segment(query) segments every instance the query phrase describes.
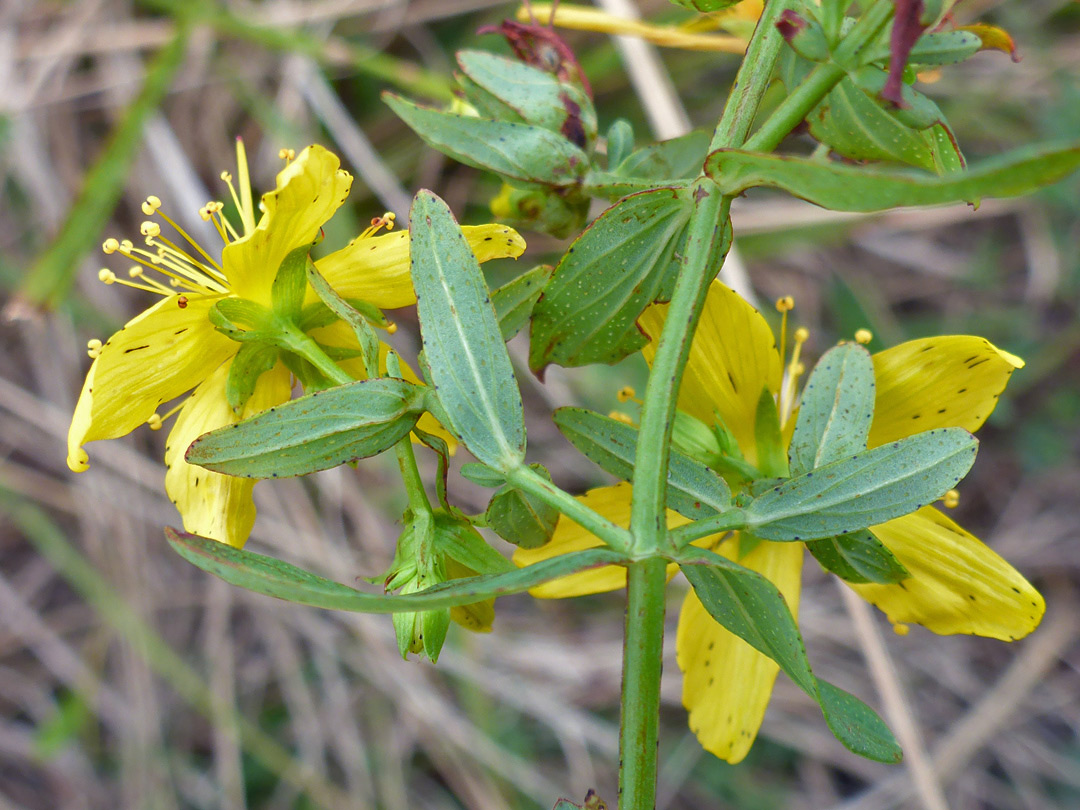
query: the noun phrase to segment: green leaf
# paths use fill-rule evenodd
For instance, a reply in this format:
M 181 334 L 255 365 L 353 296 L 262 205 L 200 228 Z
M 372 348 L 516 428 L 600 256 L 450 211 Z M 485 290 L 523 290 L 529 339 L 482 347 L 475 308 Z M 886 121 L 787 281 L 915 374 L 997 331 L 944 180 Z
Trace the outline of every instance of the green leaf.
M 848 748 L 859 755 L 882 762 L 898 762 L 903 754 L 884 722 L 867 706 L 853 696 L 813 676 L 801 635 L 782 594 L 768 579 L 721 556 L 705 550 L 688 548 L 680 563 L 681 569 L 709 614 L 724 627 L 776 662 L 795 684 L 818 703 L 833 734 Z
M 396 379 L 376 378 L 319 391 L 270 409 L 242 422 L 207 433 L 195 441 L 187 451 L 186 461 L 217 472 L 247 478 L 272 478 L 300 475 L 337 466 L 345 462 L 378 454 L 389 448 L 410 431 L 421 414 L 426 388 Z
M 893 584 L 909 577 L 910 573 L 888 548 L 869 531 L 864 529 L 850 534 L 807 542 L 806 546 L 823 568 L 852 583 L 868 583 Z
M 623 177 L 646 179 L 661 182 L 676 179 L 693 179 L 699 175 L 706 156 L 711 135 L 706 130 L 694 130 L 682 136 L 646 146 L 631 153 L 615 167 L 614 173 Z
M 955 30 L 927 33 L 920 38 L 910 52 L 908 60 L 910 65 L 937 66 L 955 64 L 966 60 L 979 51 L 982 46 L 982 40 L 973 32 Z M 867 56 L 868 61 L 887 62 L 891 56 L 887 43 L 872 49 Z
M 474 117 L 422 107 L 393 94 L 385 92 L 383 98 L 396 114 L 430 146 L 464 164 L 493 172 L 507 179 L 536 184 L 562 187 L 578 184 L 589 164 L 586 153 L 558 134 L 537 126 Z
M 738 194 L 751 187 L 762 186 L 777 188 L 829 209 L 859 212 L 876 211 L 901 206 L 946 204 L 965 201 L 974 203 L 983 197 L 1006 197 L 1024 194 L 1062 179 L 1080 166 L 1080 145 L 1074 143 L 1020 148 L 963 172 L 942 177 L 902 171 L 874 170 L 795 157 L 785 157 L 733 150 L 717 150 L 706 160 L 706 170 L 726 194 Z
M 502 485 L 506 480 L 506 475 L 483 464 L 470 462 L 463 465 L 460 470 L 461 475 L 468 480 L 480 486 L 491 488 L 496 488 Z
M 254 342 L 248 342 L 242 344 L 230 364 L 226 384 L 226 399 L 233 412 L 239 415 L 253 393 L 259 377 L 275 366 L 281 353 L 275 346 Z
M 758 400 L 755 417 L 755 441 L 758 458 L 758 467 L 762 474 L 769 477 L 776 476 L 785 477 L 789 475 L 787 461 L 777 405 L 771 392 L 766 385 L 762 390 Z
M 855 454 L 865 449 L 874 411 L 875 391 L 873 363 L 868 352 L 855 342 L 833 347 L 821 357 L 804 387 L 800 402 L 799 412 L 788 450 L 790 474 L 799 475 L 821 466 Z
M 794 541 L 817 539 L 846 534 L 908 514 L 936 500 L 957 483 L 971 467 L 977 451 L 978 441 L 962 428 L 943 428 L 929 431 L 863 452 L 787 480 L 756 498 L 745 509 L 746 525 L 753 533 L 767 540 Z
M 578 408 L 564 407 L 555 411 L 553 419 L 560 432 L 583 454 L 606 471 L 624 480 L 632 481 L 633 477 L 638 431 L 633 427 L 597 413 Z M 690 458 L 677 450 L 671 449 L 668 471 L 667 503 L 669 507 L 691 519 L 705 518 L 731 509 L 731 492 L 723 478 L 703 464 Z
M 669 0 L 675 5 L 680 6 L 689 10 L 705 13 L 709 13 L 727 8 L 736 4 L 740 0 Z
M 607 166 L 613 171 L 634 151 L 634 134 L 632 125 L 625 118 L 619 118 L 614 121 L 609 128 L 606 135 Z
M 561 135 L 582 149 L 588 149 L 597 139 L 597 121 L 592 102 L 581 88 L 561 81 L 553 74 L 519 60 L 483 51 L 464 50 L 457 53 L 457 62 L 470 83 L 464 83 L 467 99 L 476 106 L 479 100 L 483 105 L 485 96 L 496 99 L 497 103 L 511 109 L 522 122 L 538 126 Z
M 551 362 L 566 366 L 616 362 L 641 348 L 647 342 L 635 321 L 651 302 L 669 300 L 677 273 L 692 205 L 685 192 L 666 187 L 629 196 L 607 210 L 577 238 L 557 266 L 532 314 L 530 367 L 537 372 Z
M 488 524 L 500 537 L 519 547 L 529 549 L 544 545 L 551 539 L 559 518 L 559 511 L 551 505 L 507 484 L 494 494 L 485 513 Z M 552 477 L 541 464 L 529 465 L 550 483 Z
M 428 190 L 417 193 L 410 214 L 410 248 L 412 277 L 417 296 L 417 309 L 426 362 L 439 400 L 449 420 L 447 426 L 478 460 L 504 472 L 520 465 L 525 453 L 525 428 L 521 396 L 480 267 L 447 205 Z
M 415 594 L 392 596 L 366 593 L 316 575 L 285 562 L 167 527 L 165 532 L 170 545 L 183 557 L 196 566 L 234 585 L 288 601 L 327 609 L 371 613 L 391 613 L 433 610 L 471 604 L 489 598 L 516 593 L 573 573 L 623 561 L 619 553 L 609 549 L 592 549 L 568 554 L 501 574 L 456 579 Z
M 516 334 L 528 321 L 534 307 L 554 269 L 549 265 L 539 265 L 500 287 L 491 293 L 491 301 L 495 311 L 503 339 L 508 340 Z

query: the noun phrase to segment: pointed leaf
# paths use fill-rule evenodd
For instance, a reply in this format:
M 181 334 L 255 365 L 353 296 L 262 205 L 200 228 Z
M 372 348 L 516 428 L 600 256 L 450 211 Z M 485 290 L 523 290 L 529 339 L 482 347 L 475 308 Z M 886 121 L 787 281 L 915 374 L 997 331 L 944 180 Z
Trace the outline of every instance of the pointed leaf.
M 638 432 L 636 428 L 602 415 L 579 408 L 565 407 L 557 410 L 553 416 L 556 425 L 566 438 L 581 452 L 608 472 L 632 483 Z M 701 463 L 672 448 L 669 462 L 667 500 L 668 506 L 688 518 L 697 519 L 711 516 L 731 509 L 731 492 L 723 478 Z
M 378 454 L 389 448 L 410 431 L 423 411 L 425 388 L 397 379 L 371 379 L 319 391 L 270 409 L 244 421 L 204 434 L 190 446 L 185 457 L 188 462 L 225 474 L 250 478 L 272 478 L 300 475 L 337 466 L 345 462 Z
M 824 569 L 851 583 L 867 583 L 894 584 L 910 576 L 909 572 L 890 550 L 868 530 L 864 529 L 847 535 L 807 542 L 807 548 Z
M 1006 197 L 1024 194 L 1062 179 L 1080 167 L 1080 145 L 1072 143 L 1022 148 L 985 162 L 964 172 L 940 177 L 912 172 L 875 170 L 796 157 L 785 157 L 733 150 L 719 150 L 711 154 L 706 162 L 706 170 L 726 194 L 738 194 L 751 187 L 762 186 L 777 188 L 829 209 L 858 212 L 878 211 L 899 206 L 948 204 L 958 202 L 976 202 L 983 197 Z
M 485 514 L 490 528 L 505 540 L 519 547 L 528 549 L 540 547 L 551 540 L 560 514 L 556 508 L 510 485 L 505 485 L 493 495 Z M 541 464 L 529 465 L 550 483 L 552 477 Z
M 848 748 L 859 755 L 882 762 L 898 762 L 903 754 L 883 721 L 867 706 L 853 696 L 813 675 L 798 627 L 781 593 L 768 579 L 717 554 L 705 550 L 687 548 L 679 566 L 690 582 L 702 604 L 717 622 L 775 661 L 798 686 L 818 703 L 833 734 Z
M 609 549 L 592 549 L 568 554 L 506 573 L 457 579 L 414 594 L 392 596 L 366 593 L 319 576 L 282 561 L 166 527 L 165 532 L 170 545 L 183 557 L 196 566 L 234 585 L 288 601 L 327 609 L 371 613 L 394 613 L 440 609 L 470 604 L 489 598 L 525 591 L 540 584 L 580 571 L 620 562 L 622 556 Z
M 745 508 L 746 525 L 755 534 L 765 539 L 781 541 L 811 540 L 846 534 L 908 514 L 938 499 L 968 472 L 976 456 L 978 441 L 962 428 L 944 428 L 930 431 L 866 451 L 787 480 L 760 495 Z
M 430 146 L 466 165 L 488 170 L 508 179 L 550 186 L 570 186 L 579 182 L 589 164 L 586 153 L 560 135 L 538 126 L 474 117 L 422 107 L 393 94 L 385 93 L 383 98 L 396 114 Z
M 491 300 L 494 307 L 503 339 L 508 340 L 512 337 L 528 322 L 534 307 L 554 269 L 549 265 L 539 265 L 493 291 L 491 295 Z
M 865 450 L 874 409 L 875 391 L 873 363 L 868 352 L 859 344 L 849 343 L 832 348 L 823 355 L 810 375 L 801 397 L 798 416 L 789 447 L 789 467 L 791 475 L 800 475 L 813 469 Z
M 596 362 L 613 363 L 641 348 L 647 342 L 635 321 L 651 302 L 668 300 L 676 277 L 692 204 L 683 190 L 664 188 L 631 195 L 607 210 L 582 233 L 560 261 L 533 312 L 531 332 L 530 366 L 535 372 L 552 362 L 565 366 L 578 366 Z
M 504 472 L 519 465 L 525 454 L 525 431 L 522 400 L 480 267 L 459 226 L 446 204 L 433 193 L 423 190 L 415 197 L 410 214 L 410 244 L 411 268 L 426 362 L 439 400 L 449 421 L 448 427 L 478 460 Z

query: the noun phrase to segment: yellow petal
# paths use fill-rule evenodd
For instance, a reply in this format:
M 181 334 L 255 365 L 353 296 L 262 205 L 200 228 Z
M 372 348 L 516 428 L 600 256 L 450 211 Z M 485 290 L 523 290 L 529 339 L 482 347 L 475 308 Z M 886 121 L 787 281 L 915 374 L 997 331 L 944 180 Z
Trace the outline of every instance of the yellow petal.
M 81 446 L 90 441 L 121 437 L 144 423 L 160 406 L 196 386 L 237 349 L 238 344 L 215 331 L 208 319 L 208 311 L 220 297 L 189 295 L 187 305 L 179 308 L 177 296 L 167 297 L 133 319 L 106 341 L 90 368 L 72 418 L 68 436 L 68 466 L 80 472 L 88 467 L 88 456 Z
M 315 266 L 340 296 L 362 300 L 384 309 L 393 309 L 412 305 L 416 301 L 410 275 L 408 231 L 402 230 L 381 235 L 353 240 L 345 247 L 317 261 Z M 479 226 L 464 226 L 463 231 L 471 248 L 481 263 L 494 259 L 520 256 L 525 248 L 525 241 L 514 229 L 501 225 L 488 224 Z M 309 290 L 309 299 L 314 301 L 314 292 Z
M 624 567 L 611 565 L 576 573 L 531 589 L 529 593 L 538 598 L 564 598 L 610 591 L 626 587 L 626 571 Z M 602 541 L 568 518 L 561 515 L 552 538 L 547 544 L 535 549 L 516 549 L 512 561 L 520 568 L 571 552 L 604 546 Z M 632 488 L 629 483 L 624 482 L 611 486 L 592 489 L 576 499 L 623 528 L 629 527 Z M 668 509 L 667 518 L 669 529 L 690 522 L 678 513 Z M 668 565 L 668 577 L 674 576 L 678 566 Z
M 323 224 L 328 220 L 346 199 L 352 183 L 352 176 L 339 168 L 340 162 L 336 156 L 317 144 L 306 148 L 278 174 L 276 190 L 262 196 L 263 215 L 254 231 L 227 245 L 222 253 L 222 265 L 232 293 L 269 307 L 271 286 L 281 262 L 290 251 L 315 241 Z
M 241 548 L 248 538 L 255 518 L 255 509 L 252 496 L 255 480 L 218 474 L 187 463 L 183 456 L 192 442 L 204 433 L 235 422 L 288 400 L 292 391 L 289 372 L 281 364 L 260 376 L 252 396 L 238 418 L 226 400 L 225 387 L 231 361 L 224 363 L 200 385 L 181 410 L 168 438 L 165 457 L 167 469 L 165 483 L 167 493 L 181 514 L 186 531 Z
M 748 460 L 756 462 L 756 445 L 754 435 L 756 409 L 763 387 L 777 393 L 780 384 L 781 366 L 774 336 L 771 329 L 760 313 L 735 292 L 717 281 L 710 285 L 700 324 L 694 338 L 678 401 L 679 408 L 710 425 L 715 422 L 714 409 L 718 411 L 737 440 Z M 646 360 L 651 363 L 667 309 L 666 305 L 651 306 L 638 321 L 650 340 L 643 350 Z
M 976 431 L 991 413 L 1013 370 L 1024 365 L 1021 359 L 999 349 L 983 338 L 972 336 L 941 336 L 910 341 L 873 355 L 876 383 L 876 401 L 874 417 L 868 444 L 873 447 L 934 428 L 954 426 Z
M 1044 599 L 1019 572 L 992 550 L 932 506 L 926 506 L 913 514 L 873 527 L 873 532 L 913 575 L 896 585 L 851 585 L 859 594 L 885 612 L 890 622 L 920 624 L 938 634 L 970 634 L 1007 640 L 1023 638 L 1038 625 L 1045 610 Z
M 707 751 L 731 763 L 737 763 L 745 757 L 757 736 L 779 668 L 776 663 L 724 628 L 709 615 L 692 590 L 687 596 L 680 612 L 676 643 L 678 665 L 684 673 L 683 703 L 689 713 L 689 727 Z M 801 586 L 803 544 L 762 541 L 756 548 L 737 562 L 764 575 L 778 587 L 793 612 L 797 616 Z M 723 544 L 719 552 L 733 559 L 738 544 L 736 538 Z

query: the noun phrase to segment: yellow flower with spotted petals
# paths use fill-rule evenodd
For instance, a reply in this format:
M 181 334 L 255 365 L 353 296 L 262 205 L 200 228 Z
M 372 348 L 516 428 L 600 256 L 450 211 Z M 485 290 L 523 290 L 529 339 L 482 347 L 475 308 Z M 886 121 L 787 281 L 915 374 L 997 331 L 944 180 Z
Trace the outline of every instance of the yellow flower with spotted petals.
M 1008 640 L 1022 638 L 1038 625 L 1045 607 L 1042 597 L 1011 565 L 931 505 L 871 529 L 912 575 L 898 585 L 850 584 L 855 591 L 884 611 L 901 633 L 909 622 L 942 634 L 964 633 Z M 716 281 L 710 288 L 677 403 L 682 411 L 710 425 L 718 412 L 749 463 L 758 463 L 754 421 L 763 388 L 776 395 L 779 412 L 789 418 L 782 435 L 790 439 L 799 351 L 807 335 L 796 333 L 794 359 L 785 378 L 781 352 L 765 319 L 733 291 Z M 873 447 L 933 428 L 957 426 L 974 432 L 990 415 L 1013 370 L 1024 363 L 977 336 L 948 336 L 911 341 L 873 355 L 877 401 L 868 443 Z M 690 590 L 681 608 L 676 643 L 678 665 L 684 674 L 683 697 L 692 730 L 706 749 L 733 764 L 745 757 L 758 733 L 779 668 L 777 664 L 719 625 Z M 804 551 L 802 543 L 760 542 L 740 557 L 738 534 L 724 538 L 714 550 L 771 579 L 797 616 Z M 625 569 L 609 567 L 551 582 L 533 591 L 536 596 L 558 598 L 617 589 L 625 585 Z M 551 542 L 537 550 L 517 550 L 513 561 L 523 566 L 578 549 L 598 546 L 601 542 L 567 519 L 561 519 Z M 628 526 L 630 484 L 593 490 L 581 499 L 620 525 Z M 653 306 L 639 320 L 651 342 L 643 351 L 650 362 L 663 324 L 665 306 Z M 669 511 L 670 528 L 686 520 Z
M 169 240 L 155 219 L 142 223 L 146 248 L 111 238 L 104 243 L 105 253 L 122 255 L 135 264 L 126 279 L 104 269 L 98 278 L 162 295 L 162 299 L 129 322 L 105 342 L 94 340 L 88 344 L 92 362 L 69 428 L 67 464 L 76 472 L 89 468 L 86 442 L 123 436 L 145 422 L 158 429 L 164 418 L 179 413 L 166 445 L 166 491 L 182 515 L 186 531 L 241 547 L 254 523 L 253 480 L 220 475 L 186 463 L 184 453 L 195 437 L 289 400 L 294 386 L 289 370 L 280 360 L 259 376 L 249 400 L 235 412 L 225 392 L 230 369 L 242 345 L 216 330 L 209 317 L 212 308 L 225 298 L 241 298 L 269 307 L 273 282 L 281 262 L 291 251 L 316 242 L 322 227 L 346 199 L 353 181 L 334 154 L 315 144 L 297 154 L 283 150 L 287 165 L 278 175 L 275 189 L 263 196 L 257 213 L 250 185 L 244 144 L 237 140 L 238 175 L 236 187 L 228 173 L 223 173 L 241 220 L 239 230 L 222 214 L 223 203 L 211 201 L 199 213 L 214 225 L 224 243 L 219 259 L 194 241 L 163 212 L 158 197 L 147 198 L 142 212 L 173 227 L 181 238 Z M 394 215 L 385 215 L 344 248 L 317 260 L 316 267 L 341 296 L 363 300 L 380 308 L 396 308 L 416 303 L 409 273 L 408 232 L 378 233 L 393 228 Z M 463 229 L 479 260 L 519 256 L 525 247 L 520 235 L 505 226 L 485 225 Z M 312 331 L 312 337 L 324 344 L 357 351 L 360 347 L 351 329 L 341 321 Z M 362 360 L 352 359 L 341 363 L 346 370 L 364 376 Z M 157 409 L 190 391 L 180 404 L 162 416 Z M 306 304 L 318 301 L 314 291 L 308 287 Z M 439 428 L 426 414 L 428 431 Z M 407 368 L 404 376 L 417 381 Z

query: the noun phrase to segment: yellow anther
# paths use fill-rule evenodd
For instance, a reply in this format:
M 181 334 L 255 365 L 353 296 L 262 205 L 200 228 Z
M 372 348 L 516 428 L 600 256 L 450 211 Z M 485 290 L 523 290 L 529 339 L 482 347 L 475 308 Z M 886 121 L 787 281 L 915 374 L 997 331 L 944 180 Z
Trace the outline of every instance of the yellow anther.
M 134 247 L 134 243 L 127 239 L 123 239 L 119 244 L 119 248 L 122 253 L 126 253 L 130 252 Z
M 775 305 L 778 312 L 785 313 L 790 311 L 794 308 L 795 304 L 794 298 L 791 296 L 785 296 L 778 299 L 777 300 Z
M 220 174 L 220 179 L 227 183 L 231 183 L 232 179 L 231 173 L 227 171 L 222 171 Z
M 279 159 L 287 161 L 291 161 L 295 159 L 295 150 L 288 148 L 281 148 L 278 153 Z
M 933 84 L 940 80 L 942 76 L 942 71 L 939 69 L 931 69 L 917 73 L 917 77 L 918 81 L 927 84 Z
M 142 276 L 144 272 L 142 267 L 135 265 L 130 268 L 128 272 L 129 278 L 133 279 Z
M 387 325 L 386 330 L 390 335 L 394 334 L 398 331 L 398 327 L 396 323 L 390 322 L 388 326 Z
M 907 636 L 910 631 L 910 626 L 906 624 L 897 622 L 893 624 L 893 630 L 896 635 L 901 636 Z
M 609 418 L 610 418 L 631 426 L 635 424 L 631 416 L 621 411 L 614 410 L 608 413 Z
M 87 352 L 90 357 L 95 359 L 101 354 L 103 343 L 98 339 L 92 339 L 87 342 Z
M 162 426 L 162 418 L 158 413 L 154 413 L 147 419 L 147 423 L 152 431 L 160 430 Z
M 960 495 L 957 489 L 951 489 L 945 493 L 942 499 L 943 505 L 947 508 L 952 509 L 958 507 L 960 500 Z
M 624 386 L 617 392 L 617 398 L 619 402 L 625 402 L 633 399 L 637 396 L 634 388 L 630 386 Z
M 794 341 L 799 344 L 805 343 L 809 338 L 809 330 L 804 327 L 801 327 L 794 331 L 793 337 Z
M 857 343 L 863 345 L 869 344 L 873 339 L 873 334 L 870 330 L 863 328 L 856 331 L 854 336 Z
M 211 218 L 211 215 L 206 206 L 200 208 L 198 212 L 200 217 L 204 222 L 208 222 Z
M 151 195 L 142 203 L 141 209 L 145 215 L 152 216 L 161 206 L 161 201 L 158 197 Z
M 140 225 L 140 231 L 144 237 L 150 238 L 154 238 L 160 235 L 161 231 L 160 227 L 157 223 L 146 221 Z
M 792 374 L 796 377 L 801 376 L 805 371 L 805 365 L 800 362 L 793 365 L 792 370 Z
M 116 276 L 110 269 L 106 268 L 99 269 L 98 280 L 108 285 L 113 284 L 116 280 Z
M 103 253 L 111 254 L 117 251 L 120 247 L 120 242 L 114 238 L 107 238 L 102 246 Z

